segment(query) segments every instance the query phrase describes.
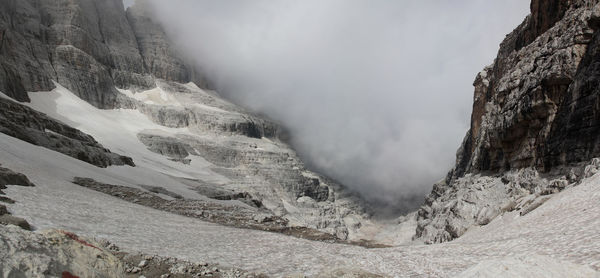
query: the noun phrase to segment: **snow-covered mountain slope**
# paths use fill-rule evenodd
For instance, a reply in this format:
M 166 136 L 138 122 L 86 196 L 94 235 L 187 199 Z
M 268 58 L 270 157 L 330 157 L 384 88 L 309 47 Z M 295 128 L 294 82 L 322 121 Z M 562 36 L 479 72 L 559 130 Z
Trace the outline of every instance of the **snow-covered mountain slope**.
M 365 203 L 334 181 L 307 169 L 285 140 L 285 133 L 276 123 L 222 99 L 217 93 L 197 86 L 203 84 L 201 75 L 181 59 L 142 4 L 123 12 L 122 0 L 23 0 L 0 3 L 0 83 L 2 108 L 0 130 L 0 165 L 28 177 L 36 187 L 8 186 L 1 200 L 15 200 L 6 205 L 12 215 L 27 219 L 35 229 L 60 228 L 86 236 L 110 240 L 127 250 L 233 266 L 278 277 L 297 272 L 312 275 L 343 269 L 359 269 L 378 274 L 402 277 L 494 277 L 498 276 L 529 277 L 534 273 L 546 277 L 597 277 L 600 269 L 600 175 L 600 159 L 584 164 L 595 154 L 592 149 L 562 172 L 541 174 L 534 168 L 539 161 L 525 156 L 532 149 L 546 151 L 535 143 L 539 135 L 518 136 L 523 129 L 534 133 L 529 124 L 540 124 L 537 105 L 554 107 L 561 120 L 556 123 L 580 132 L 579 115 L 570 109 L 572 103 L 593 115 L 584 124 L 595 128 L 595 76 L 599 39 L 600 6 L 593 0 L 533 0 L 533 15 L 503 44 L 496 67 L 483 72 L 477 82 L 472 128 L 459 155 L 457 167 L 447 181 L 436 186 L 416 220 L 411 214 L 399 222 L 374 222 Z M 357 245 L 332 243 L 341 240 L 373 240 L 395 246 L 371 250 Z M 559 107 L 551 102 L 556 92 L 581 92 L 587 97 L 565 100 Z M 43 238 L 12 229 L 0 228 L 0 239 L 5 235 L 20 238 Z M 418 224 L 417 234 L 427 243 L 459 238 L 453 242 L 427 246 L 409 240 Z M 594 141 L 597 135 L 592 132 L 572 146 Z M 485 170 L 498 170 L 508 163 L 512 170 L 490 175 Z M 561 133 L 561 129 L 547 125 L 540 130 Z M 541 101 L 519 102 L 529 96 L 540 97 Z M 565 74 L 574 85 L 566 91 Z M 0 251 L 12 249 L 0 240 Z M 0 256 L 0 268 L 9 263 Z M 526 72 L 523 83 L 515 78 Z
M 176 207 L 181 214 L 195 213 L 207 219 L 221 214 L 216 207 L 207 213 L 200 212 L 212 204 L 233 210 L 236 217 L 235 226 L 260 228 L 274 216 L 281 220 L 278 230 L 285 227 L 314 229 L 325 233 L 315 238 L 349 240 L 373 240 L 379 234 L 371 231 L 377 225 L 368 220 L 368 212 L 359 198 L 346 192 L 340 185 L 305 168 L 292 149 L 275 137 L 263 137 L 264 129 L 256 133 L 256 137 L 248 136 L 248 130 L 254 130 L 244 123 L 258 123 L 262 126 L 275 126 L 220 98 L 216 93 L 200 89 L 192 83 L 187 84 L 159 81 L 156 88 L 142 92 L 121 91 L 123 101 L 137 109 L 118 109 L 104 110 L 94 107 L 57 83 L 53 91 L 30 93 L 29 107 L 91 135 L 104 147 L 131 157 L 135 163 L 135 167 L 109 167 L 106 174 L 100 169 L 89 168 L 97 173 L 72 171 L 62 179 L 70 182 L 76 178 L 89 178 L 101 183 L 132 188 L 139 194 L 161 191 L 167 195 L 180 196 L 184 201 L 164 201 L 166 211 Z M 190 205 L 184 200 L 202 200 L 201 204 L 194 202 L 194 207 L 184 210 L 178 208 Z M 387 238 L 379 242 L 394 243 Z M 152 207 L 164 205 L 152 203 Z
M 62 228 L 82 235 L 107 239 L 129 250 L 175 257 L 196 261 L 211 261 L 278 276 L 296 272 L 314 274 L 340 267 L 360 268 L 370 272 L 402 277 L 416 276 L 451 277 L 473 267 L 464 275 L 483 274 L 493 277 L 503 274 L 518 274 L 522 277 L 529 277 L 529 267 L 534 265 L 545 272 L 539 274 L 545 277 L 597 277 L 600 269 L 600 217 L 600 174 L 587 179 L 581 184 L 557 194 L 533 211 L 523 216 L 518 213 L 510 213 L 496 219 L 486 226 L 469 230 L 464 236 L 453 242 L 434 245 L 409 245 L 379 249 L 367 249 L 356 246 L 304 240 L 275 233 L 226 227 L 145 207 L 75 185 L 70 182 L 73 176 L 86 176 L 115 183 L 136 186 L 137 180 L 170 182 L 166 177 L 148 169 L 125 168 L 112 166 L 106 169 L 99 168 L 53 151 L 26 143 L 20 140 L 0 134 L 0 157 L 4 167 L 26 174 L 37 187 L 10 186 L 4 191 L 17 203 L 7 206 L 15 216 L 27 218 L 36 229 Z M 486 272 L 490 261 L 507 268 L 493 268 L 494 272 Z M 565 267 L 556 268 L 555 263 Z
M 199 88 L 207 85 L 196 66 L 180 55 L 154 17 L 147 1 L 140 1 L 125 11 L 122 0 L 90 1 L 24 0 L 0 3 L 0 89 L 11 99 L 26 103 L 30 107 L 64 123 L 57 123 L 14 102 L 4 112 L 15 119 L 16 124 L 2 128 L 3 133 L 103 166 L 126 164 L 137 166 L 132 169 L 125 167 L 113 171 L 155 171 L 160 179 L 144 178 L 124 184 L 102 180 L 94 181 L 114 186 L 144 185 L 136 187 L 142 192 L 172 190 L 171 195 L 194 200 L 203 196 L 213 200 L 237 202 L 256 212 L 258 222 L 278 222 L 282 228 L 303 228 L 322 231 L 322 236 L 342 240 L 364 238 L 358 229 L 369 224 L 369 210 L 361 200 L 332 180 L 306 169 L 294 151 L 284 141 L 285 133 L 275 122 L 256 115 L 219 97 L 217 93 Z M 23 122 L 15 110 L 21 110 L 30 120 Z M 60 133 L 55 126 L 64 129 L 68 126 L 77 128 Z M 86 134 L 79 134 L 76 129 L 84 130 Z

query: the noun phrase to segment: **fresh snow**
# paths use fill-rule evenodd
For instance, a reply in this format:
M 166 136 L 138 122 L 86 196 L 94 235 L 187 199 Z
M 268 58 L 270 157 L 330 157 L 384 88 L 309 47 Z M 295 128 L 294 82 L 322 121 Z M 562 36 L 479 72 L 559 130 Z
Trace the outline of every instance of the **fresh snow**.
M 119 166 L 102 169 L 53 151 L 5 135 L 0 133 L 0 162 L 2 166 L 27 175 L 36 187 L 9 186 L 4 192 L 17 203 L 8 206 L 12 213 L 27 220 L 37 229 L 57 228 L 69 230 L 82 235 L 108 239 L 128 251 L 136 251 L 197 261 L 214 262 L 277 276 L 298 272 L 313 275 L 336 268 L 360 268 L 370 272 L 399 277 L 451 277 L 459 275 L 466 277 L 530 277 L 532 269 L 542 277 L 598 277 L 600 266 L 600 175 L 593 176 L 577 186 L 559 193 L 535 210 L 522 217 L 516 212 L 504 214 L 485 226 L 472 229 L 454 242 L 434 245 L 406 245 L 381 249 L 367 249 L 356 246 L 309 241 L 274 233 L 226 227 L 141 206 L 75 185 L 70 182 L 74 176 L 89 177 L 103 182 L 136 187 L 140 184 L 163 186 L 176 193 L 187 196 L 195 193 L 172 177 L 199 177 L 216 180 L 223 178 L 212 172 L 202 163 L 185 166 L 148 151 L 145 146 L 135 139 L 138 131 L 149 130 L 171 134 L 186 134 L 189 130 L 167 128 L 155 124 L 136 110 L 99 110 L 80 100 L 66 89 L 59 86 L 51 92 L 30 94 L 32 101 L 30 106 L 94 136 L 100 143 L 114 151 L 133 157 L 138 167 Z
M 190 165 L 186 165 L 173 161 L 162 155 L 152 152 L 137 138 L 137 134 L 143 131 L 157 134 L 174 136 L 179 135 L 194 135 L 186 128 L 169 128 L 154 123 L 147 116 L 136 110 L 128 109 L 100 110 L 81 99 L 56 82 L 56 89 L 50 92 L 38 92 L 29 94 L 31 101 L 28 106 L 37 110 L 91 135 L 105 147 L 114 152 L 132 157 L 137 167 L 109 167 L 109 171 L 126 176 L 132 172 L 143 173 L 159 172 L 170 176 L 192 179 L 197 179 L 216 184 L 227 182 L 226 178 L 210 170 L 212 164 L 206 161 L 202 157 L 194 156 Z M 151 184 L 163 181 L 160 185 L 173 192 L 189 198 L 203 198 L 198 194 L 181 183 L 171 180 L 165 183 L 165 178 L 157 180 L 155 176 L 164 176 L 157 174 L 139 175 L 140 180 L 131 180 L 129 184 Z

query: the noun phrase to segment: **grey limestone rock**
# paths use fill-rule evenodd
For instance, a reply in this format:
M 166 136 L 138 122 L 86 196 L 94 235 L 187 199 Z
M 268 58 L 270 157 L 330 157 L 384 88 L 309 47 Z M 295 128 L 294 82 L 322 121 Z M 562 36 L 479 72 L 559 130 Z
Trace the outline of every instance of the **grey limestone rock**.
M 31 226 L 30 225 L 25 219 L 7 214 L 2 214 L 4 215 L 0 215 L 0 225 L 12 225 L 17 226 L 25 230 L 31 230 Z
M 122 261 L 103 248 L 100 244 L 92 240 L 80 238 L 76 235 L 65 231 L 50 230 L 39 233 L 30 232 L 15 226 L 0 226 L 0 237 L 4 240 L 0 248 L 0 272 L 3 277 L 126 277 Z
M 185 143 L 179 142 L 176 138 L 164 137 L 158 135 L 146 134 L 138 134 L 138 139 L 148 147 L 148 149 L 154 152 L 168 157 L 174 160 L 183 162 L 185 158 L 189 156 L 190 152 L 196 154 L 193 148 Z
M 6 0 L 1 3 L 0 20 L 0 91 L 19 101 L 28 101 L 27 91 L 48 91 L 54 88 L 52 80 L 56 81 L 96 107 L 105 108 L 115 108 L 119 103 L 117 99 L 119 94 L 115 87 L 127 89 L 147 89 L 154 87 L 155 77 L 182 82 L 191 82 L 195 72 L 191 67 L 184 65 L 175 53 L 161 27 L 148 17 L 143 4 L 137 5 L 126 13 L 121 0 L 96 1 L 92 0 L 71 1 L 65 0 Z
M 8 185 L 30 186 L 34 186 L 34 184 L 24 175 L 20 173 L 17 173 L 11 170 L 6 168 L 0 167 L 0 189 L 5 189 L 7 184 Z
M 170 46 L 168 38 L 160 25 L 151 18 L 152 10 L 147 1 L 138 1 L 135 5 L 127 10 L 127 16 L 135 35 L 143 61 L 149 73 L 160 79 L 171 81 L 186 82 L 191 80 L 190 76 L 191 74 L 184 63 L 179 57 L 174 48 Z

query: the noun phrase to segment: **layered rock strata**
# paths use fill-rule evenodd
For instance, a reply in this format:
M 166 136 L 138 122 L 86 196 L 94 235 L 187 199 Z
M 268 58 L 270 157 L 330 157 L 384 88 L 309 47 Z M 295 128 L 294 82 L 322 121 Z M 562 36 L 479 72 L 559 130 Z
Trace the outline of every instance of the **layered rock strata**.
M 129 98 L 135 107 L 155 122 L 164 126 L 175 128 L 187 128 L 191 133 L 167 133 L 155 130 L 145 130 L 137 134 L 138 139 L 151 151 L 187 165 L 193 164 L 200 160 L 210 163 L 210 169 L 228 181 L 216 183 L 201 179 L 188 179 L 182 180 L 197 192 L 212 199 L 224 200 L 237 200 L 266 209 L 267 217 L 282 217 L 289 226 L 309 228 L 322 231 L 342 240 L 353 239 L 357 231 L 365 224 L 370 212 L 364 201 L 335 182 L 306 168 L 295 152 L 285 143 L 278 139 L 285 133 L 273 122 L 259 117 L 219 97 L 215 92 L 201 89 L 192 84 L 182 84 L 158 80 L 158 87 L 152 90 L 134 93 L 122 89 L 122 93 Z
M 119 106 L 117 87 L 126 89 L 133 88 L 147 89 L 154 87 L 154 78 L 183 82 L 200 81 L 191 66 L 185 65 L 170 46 L 162 29 L 151 21 L 142 4 L 126 13 L 121 0 L 96 1 L 92 0 L 71 1 L 65 0 L 54 1 L 42 0 L 4 0 L 0 12 L 0 91 L 19 101 L 28 101 L 27 91 L 49 91 L 55 87 L 51 80 L 58 82 L 95 106 L 102 108 L 113 108 Z

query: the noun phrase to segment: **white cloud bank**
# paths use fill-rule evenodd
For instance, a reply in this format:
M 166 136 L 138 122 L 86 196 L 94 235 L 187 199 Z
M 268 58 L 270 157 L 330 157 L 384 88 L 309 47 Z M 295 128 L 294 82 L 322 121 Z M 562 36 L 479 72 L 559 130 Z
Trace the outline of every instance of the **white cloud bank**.
M 150 0 L 156 8 L 158 19 L 164 23 L 169 34 L 189 56 L 198 61 L 221 94 L 247 107 L 281 121 L 292 132 L 292 143 L 311 167 L 336 179 L 377 203 L 400 208 L 418 205 L 433 183 L 442 178 L 453 165 L 455 153 L 468 127 L 472 102 L 472 83 L 478 71 L 492 62 L 501 40 L 524 19 L 529 9 L 529 1 L 519 0 L 494 1 L 474 0 L 449 1 L 369 0 L 168 0 Z

